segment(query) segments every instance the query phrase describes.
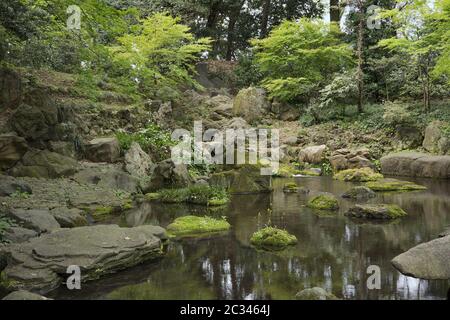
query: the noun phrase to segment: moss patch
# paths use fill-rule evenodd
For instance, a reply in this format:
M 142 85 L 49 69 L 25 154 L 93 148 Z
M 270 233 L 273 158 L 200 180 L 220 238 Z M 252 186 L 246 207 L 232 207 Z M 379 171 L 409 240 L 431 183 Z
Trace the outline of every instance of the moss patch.
M 378 180 L 383 179 L 383 175 L 379 173 L 374 172 L 372 169 L 368 168 L 362 168 L 358 169 L 352 169 L 344 170 L 339 172 L 334 175 L 334 179 L 342 181 L 361 182 L 375 181 Z
M 283 187 L 283 192 L 288 193 L 295 193 L 299 192 L 299 188 L 296 183 L 292 182 L 288 183 L 286 183 Z
M 267 227 L 258 231 L 253 234 L 250 240 L 251 244 L 258 248 L 271 251 L 275 251 L 282 250 L 291 245 L 295 245 L 297 242 L 297 238 L 293 235 L 289 234 L 286 230 L 283 230 L 272 227 Z
M 289 178 L 295 175 L 303 174 L 301 172 L 301 170 L 299 170 L 292 165 L 286 164 L 280 164 L 279 169 L 278 167 L 278 172 L 274 174 L 274 176 L 279 177 Z
M 372 190 L 378 192 L 404 191 L 409 191 L 424 190 L 428 189 L 425 186 L 419 185 L 412 182 L 404 181 L 393 179 L 384 179 L 382 180 L 374 181 L 366 183 L 366 186 Z
M 149 193 L 145 195 L 145 199 L 149 201 L 155 201 L 160 199 L 161 197 L 162 196 L 158 193 Z
M 366 205 L 356 205 L 349 210 L 346 215 L 351 217 L 369 219 L 381 219 L 385 220 L 394 219 L 400 218 L 406 216 L 407 214 L 404 210 L 397 205 L 391 204 L 368 204 Z
M 323 210 L 338 210 L 339 208 L 339 203 L 335 196 L 331 194 L 321 194 L 314 197 L 308 201 L 307 205 L 309 208 Z
M 110 215 L 114 212 L 114 208 L 109 206 L 100 206 L 102 207 L 97 207 L 92 210 L 92 217 L 96 220 L 100 220 L 104 219 L 109 215 Z
M 203 217 L 193 216 L 186 216 L 178 218 L 166 228 L 171 235 L 178 236 L 191 236 L 200 234 L 221 232 L 229 230 L 231 226 L 225 219 L 217 219 L 207 216 Z

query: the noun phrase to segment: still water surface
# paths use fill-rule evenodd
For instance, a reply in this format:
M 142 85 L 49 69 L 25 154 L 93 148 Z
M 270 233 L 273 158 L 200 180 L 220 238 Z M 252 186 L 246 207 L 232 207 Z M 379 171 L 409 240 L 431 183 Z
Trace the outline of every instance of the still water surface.
M 233 228 L 227 235 L 203 239 L 192 239 L 168 244 L 165 257 L 83 286 L 81 291 L 70 291 L 62 287 L 48 296 L 59 299 L 287 299 L 293 299 L 297 291 L 318 285 L 342 299 L 446 299 L 450 281 L 426 281 L 404 276 L 391 266 L 390 259 L 420 243 L 434 239 L 450 222 L 450 182 L 442 181 L 407 179 L 426 185 L 430 189 L 422 192 L 380 194 L 369 202 L 384 203 L 394 203 L 400 205 L 410 215 L 398 221 L 381 223 L 353 220 L 344 216 L 345 211 L 355 202 L 340 199 L 341 208 L 336 215 L 325 215 L 305 207 L 308 195 L 292 194 L 283 194 L 282 189 L 283 184 L 294 179 L 275 179 L 274 184 L 275 192 L 271 194 L 234 196 L 229 206 L 222 209 L 212 211 L 198 206 L 152 204 L 144 203 L 138 208 L 131 210 L 113 222 L 129 227 L 147 224 L 166 226 L 177 217 L 188 214 L 226 216 Z M 286 229 L 300 240 L 296 246 L 280 253 L 259 252 L 249 245 L 250 236 L 261 227 L 268 224 Z M 298 184 L 308 187 L 313 194 L 323 190 L 339 196 L 355 184 L 322 178 L 295 178 Z M 381 290 L 368 290 L 366 284 L 368 275 L 366 271 L 371 264 L 381 267 Z

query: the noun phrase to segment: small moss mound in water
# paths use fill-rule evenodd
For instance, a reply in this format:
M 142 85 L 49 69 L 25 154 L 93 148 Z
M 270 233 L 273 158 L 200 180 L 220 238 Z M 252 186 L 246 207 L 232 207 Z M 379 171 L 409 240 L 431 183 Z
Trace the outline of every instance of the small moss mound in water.
M 344 170 L 339 172 L 334 175 L 334 179 L 342 181 L 355 182 L 363 182 L 374 181 L 378 180 L 383 179 L 383 175 L 379 173 L 374 172 L 371 168 L 362 168 L 358 169 L 352 169 Z
M 299 190 L 299 188 L 296 183 L 292 182 L 288 183 L 286 183 L 283 188 L 283 192 L 288 193 L 297 193 Z
M 338 210 L 339 208 L 339 203 L 335 196 L 331 194 L 321 194 L 316 196 L 309 200 L 307 205 L 309 208 L 323 210 Z
M 395 219 L 403 217 L 407 215 L 405 211 L 397 205 L 391 204 L 368 204 L 366 205 L 355 205 L 354 207 L 350 208 L 346 215 L 351 217 L 369 219 L 380 219 L 384 220 Z
M 212 187 L 205 185 L 197 185 L 186 188 L 178 189 L 169 189 L 161 190 L 156 193 L 151 193 L 146 195 L 146 199 L 152 201 L 158 201 L 166 203 L 189 203 L 202 205 L 217 206 L 221 206 L 227 204 L 229 201 L 229 196 L 225 189 L 220 188 L 216 187 Z
M 229 230 L 231 226 L 226 220 L 222 219 L 217 219 L 207 216 L 203 217 L 193 216 L 186 216 L 177 218 L 174 222 L 167 227 L 168 232 L 176 236 L 185 236 L 202 234 L 209 233 L 214 233 Z
M 286 230 L 283 230 L 272 227 L 267 227 L 258 231 L 253 234 L 250 240 L 251 244 L 258 248 L 271 251 L 275 250 L 282 250 L 288 246 L 297 244 L 297 238 L 293 235 L 289 234 Z
M 382 179 L 384 180 L 375 181 L 366 183 L 366 186 L 372 190 L 378 192 L 402 191 L 410 191 L 424 190 L 428 189 L 424 186 L 416 184 L 412 182 L 407 181 L 403 181 L 395 179 Z

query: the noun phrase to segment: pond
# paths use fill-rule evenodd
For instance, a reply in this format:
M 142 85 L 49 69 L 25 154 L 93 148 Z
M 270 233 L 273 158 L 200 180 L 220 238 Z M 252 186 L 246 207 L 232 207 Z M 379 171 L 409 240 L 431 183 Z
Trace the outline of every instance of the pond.
M 284 183 L 295 180 L 298 184 L 309 188 L 313 194 L 323 190 L 339 196 L 355 184 L 337 181 L 327 177 L 313 178 L 304 177 L 292 179 L 274 179 L 274 194 L 233 196 L 228 207 L 212 210 L 196 206 L 145 203 L 112 222 L 131 227 L 146 224 L 166 226 L 177 217 L 188 214 L 226 216 L 233 228 L 226 236 L 170 242 L 165 249 L 166 253 L 164 258 L 141 265 L 95 282 L 83 284 L 82 290 L 72 291 L 62 288 L 50 293 L 49 297 L 60 299 L 267 299 L 293 299 L 299 290 L 316 286 L 321 287 L 343 299 L 446 299 L 450 280 L 440 281 L 419 280 L 402 275 L 390 263 L 392 258 L 418 244 L 434 239 L 450 222 L 450 182 L 442 181 L 404 178 L 427 186 L 429 190 L 421 192 L 379 194 L 369 202 L 380 203 L 394 203 L 400 205 L 409 215 L 401 220 L 381 223 L 353 220 L 343 215 L 354 202 L 340 198 L 341 209 L 334 215 L 322 215 L 306 207 L 307 195 L 282 193 Z M 298 238 L 298 245 L 279 253 L 260 252 L 251 247 L 249 240 L 254 231 L 268 224 L 286 229 Z M 381 270 L 381 290 L 371 290 L 367 289 L 367 267 L 377 265 Z

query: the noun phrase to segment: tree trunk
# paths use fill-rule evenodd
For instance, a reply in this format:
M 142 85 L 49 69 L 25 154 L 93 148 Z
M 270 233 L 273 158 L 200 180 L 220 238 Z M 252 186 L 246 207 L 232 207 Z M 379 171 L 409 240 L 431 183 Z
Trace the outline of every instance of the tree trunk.
M 330 21 L 339 23 L 340 21 L 340 13 L 339 0 L 330 0 Z
M 358 24 L 357 48 L 358 65 L 357 70 L 358 92 L 358 113 L 363 113 L 363 102 L 364 90 L 363 57 L 363 49 L 364 41 L 363 43 L 364 31 L 364 11 L 363 4 L 362 0 L 358 0 L 357 4 L 358 6 L 359 23 Z
M 268 29 L 268 24 L 271 7 L 271 0 L 264 0 L 263 5 L 262 15 L 261 24 L 260 38 L 262 38 L 266 37 Z
M 244 1 L 240 1 L 237 5 L 234 6 L 230 9 L 229 20 L 228 28 L 227 33 L 227 42 L 226 59 L 227 61 L 231 61 L 233 57 L 234 53 L 235 29 L 236 24 L 240 15 L 240 12 L 242 7 L 244 3 Z

